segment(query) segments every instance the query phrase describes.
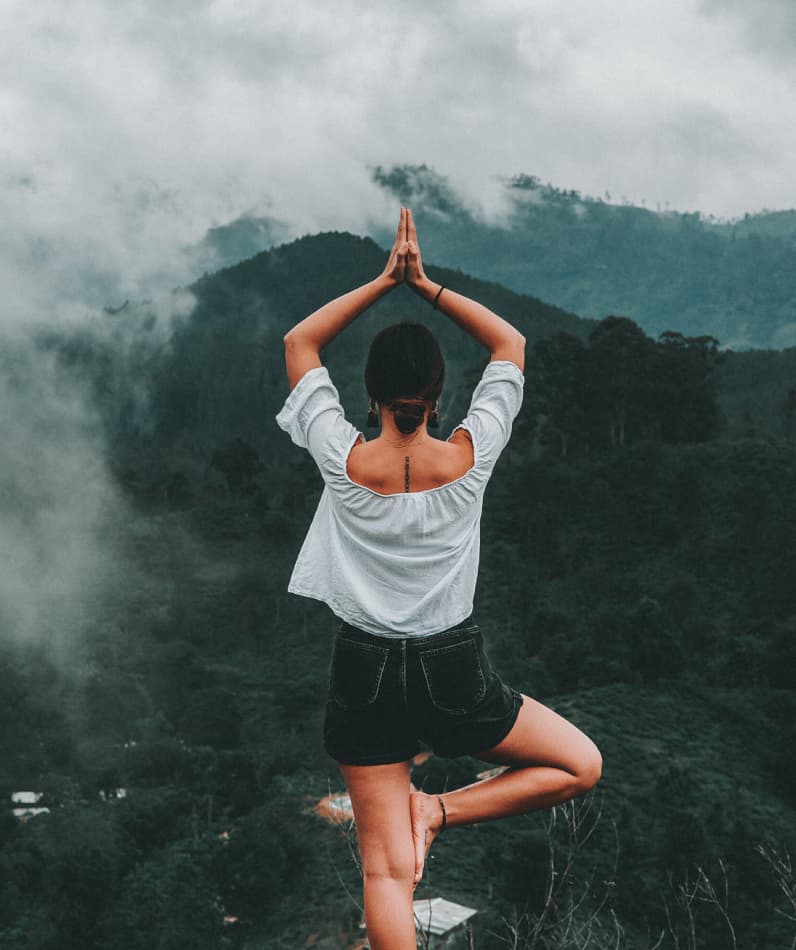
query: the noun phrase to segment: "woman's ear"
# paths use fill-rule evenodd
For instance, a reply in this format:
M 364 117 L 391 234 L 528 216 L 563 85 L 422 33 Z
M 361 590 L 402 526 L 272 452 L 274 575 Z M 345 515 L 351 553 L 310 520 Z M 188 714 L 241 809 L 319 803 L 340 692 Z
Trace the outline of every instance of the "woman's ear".
M 366 425 L 369 428 L 379 428 L 380 421 L 378 405 L 375 400 L 370 399 Z

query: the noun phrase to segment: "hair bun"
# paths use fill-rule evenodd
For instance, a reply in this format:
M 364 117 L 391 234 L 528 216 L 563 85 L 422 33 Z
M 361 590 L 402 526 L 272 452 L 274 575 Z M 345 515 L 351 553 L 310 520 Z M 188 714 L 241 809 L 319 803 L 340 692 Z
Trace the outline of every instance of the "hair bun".
M 415 431 L 422 422 L 425 416 L 426 407 L 424 402 L 420 400 L 394 400 L 389 407 L 394 414 L 395 422 L 397 427 L 402 434 L 409 434 Z

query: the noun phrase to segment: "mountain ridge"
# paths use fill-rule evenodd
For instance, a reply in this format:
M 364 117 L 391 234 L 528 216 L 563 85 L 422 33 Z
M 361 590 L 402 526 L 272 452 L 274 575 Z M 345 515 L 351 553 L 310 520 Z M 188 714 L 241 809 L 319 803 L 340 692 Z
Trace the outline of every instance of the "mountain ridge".
M 442 175 L 424 164 L 372 168 L 372 180 L 391 199 L 414 208 L 419 223 L 421 245 L 426 259 L 538 298 L 592 320 L 616 313 L 633 319 L 653 337 L 669 329 L 688 335 L 713 335 L 727 348 L 783 348 L 796 344 L 796 210 L 769 210 L 725 220 L 698 212 L 655 209 L 593 197 L 544 183 L 537 176 L 522 174 L 502 180 L 500 195 L 504 211 L 487 215 L 479 210 Z M 261 217 L 242 217 L 228 225 L 214 228 L 211 243 L 216 250 L 215 265 L 232 263 L 229 253 L 253 254 L 283 237 L 289 229 L 283 221 Z M 372 225 L 367 232 L 382 248 L 392 244 L 392 226 Z

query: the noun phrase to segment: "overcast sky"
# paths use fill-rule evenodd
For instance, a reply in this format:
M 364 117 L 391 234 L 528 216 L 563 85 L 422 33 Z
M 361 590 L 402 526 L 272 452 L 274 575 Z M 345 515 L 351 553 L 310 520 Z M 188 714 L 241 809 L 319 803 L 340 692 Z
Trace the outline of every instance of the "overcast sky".
M 525 173 L 593 195 L 724 216 L 796 206 L 793 166 L 796 149 L 796 5 L 790 0 L 511 0 L 368 2 L 364 0 L 135 0 L 0 0 L 0 265 L 4 317 L 30 319 L 57 304 L 65 317 L 93 303 L 146 295 L 194 277 L 179 249 L 199 240 L 207 228 L 251 212 L 272 214 L 287 221 L 295 233 L 331 228 L 359 231 L 395 212 L 369 181 L 369 166 L 426 162 L 487 211 L 494 211 L 499 177 Z

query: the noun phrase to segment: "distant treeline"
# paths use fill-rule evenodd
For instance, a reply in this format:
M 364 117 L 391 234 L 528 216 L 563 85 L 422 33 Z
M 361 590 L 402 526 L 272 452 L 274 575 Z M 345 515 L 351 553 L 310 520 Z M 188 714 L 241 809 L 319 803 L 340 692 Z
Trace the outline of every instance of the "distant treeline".
M 544 445 L 555 441 L 563 457 L 573 450 L 590 451 L 604 446 L 617 447 L 641 440 L 681 443 L 704 442 L 719 431 L 719 415 L 710 373 L 721 358 L 716 340 L 711 337 L 687 338 L 669 331 L 656 344 L 635 323 L 623 317 L 607 317 L 591 332 L 585 345 L 578 337 L 561 332 L 535 343 L 528 366 L 530 396 L 523 419 L 530 420 L 522 435 L 536 435 Z

